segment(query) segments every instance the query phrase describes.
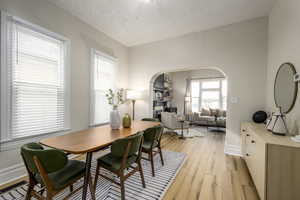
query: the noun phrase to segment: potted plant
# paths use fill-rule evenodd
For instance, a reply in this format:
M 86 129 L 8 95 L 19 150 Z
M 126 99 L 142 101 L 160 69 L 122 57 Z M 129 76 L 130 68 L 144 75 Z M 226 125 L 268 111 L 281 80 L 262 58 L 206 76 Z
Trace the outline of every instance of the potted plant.
M 124 95 L 124 89 L 120 88 L 122 89 L 118 89 L 115 93 L 112 89 L 109 89 L 107 94 L 105 95 L 108 101 L 109 105 L 111 105 L 113 109 L 112 110 L 110 113 L 110 124 L 112 129 L 119 129 L 121 124 L 120 114 L 118 109 L 119 105 L 120 105 L 124 103 L 123 93 Z

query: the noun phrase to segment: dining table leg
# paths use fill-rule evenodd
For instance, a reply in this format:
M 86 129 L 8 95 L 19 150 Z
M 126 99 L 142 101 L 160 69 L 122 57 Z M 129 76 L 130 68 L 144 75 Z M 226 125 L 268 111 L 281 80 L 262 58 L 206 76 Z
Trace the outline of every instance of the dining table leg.
M 86 157 L 86 164 L 84 180 L 83 191 L 82 196 L 82 200 L 86 200 L 87 199 L 86 197 L 87 195 L 88 185 L 90 181 L 91 180 L 89 180 L 91 176 L 90 177 L 90 173 L 92 158 L 92 152 L 87 152 Z M 92 190 L 91 193 L 92 199 L 95 199 L 95 194 Z

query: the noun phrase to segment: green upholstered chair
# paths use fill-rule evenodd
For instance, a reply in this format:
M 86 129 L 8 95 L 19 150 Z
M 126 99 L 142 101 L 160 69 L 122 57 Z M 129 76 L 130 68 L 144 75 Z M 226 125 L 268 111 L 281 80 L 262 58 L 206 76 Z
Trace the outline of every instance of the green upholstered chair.
M 148 154 L 148 158 L 144 158 L 143 156 L 143 159 L 148 160 L 151 162 L 152 174 L 152 176 L 155 176 L 154 164 L 153 157 L 159 152 L 162 164 L 163 165 L 164 165 L 163 154 L 162 156 L 161 145 L 161 139 L 163 131 L 163 127 L 161 126 L 156 126 L 145 130 L 144 135 L 144 142 L 142 146 L 142 152 L 146 153 Z
M 81 161 L 75 160 L 69 160 L 66 154 L 62 151 L 55 149 L 44 149 L 43 146 L 37 143 L 29 143 L 21 146 L 21 154 L 29 176 L 29 184 L 25 200 L 30 200 L 32 196 L 38 199 L 45 199 L 50 200 L 57 194 L 66 188 L 70 186 L 70 194 L 66 196 L 66 200 L 70 196 L 77 191 L 82 188 L 82 186 L 73 191 L 73 184 L 84 176 L 85 170 L 85 163 Z M 39 183 L 43 188 L 39 191 L 35 191 L 33 187 Z M 92 194 L 92 198 L 95 199 L 92 185 L 90 180 L 89 186 Z M 45 190 L 46 192 L 46 198 L 42 195 Z
M 159 122 L 159 119 L 155 118 L 143 118 L 142 121 L 148 121 L 155 122 Z
M 125 198 L 125 189 L 124 184 L 125 180 L 139 170 L 141 178 L 143 187 L 146 188 L 142 169 L 141 160 L 141 147 L 143 143 L 143 131 L 129 137 L 117 140 L 113 142 L 111 148 L 111 152 L 97 159 L 97 165 L 94 186 L 94 191 L 96 188 L 99 175 L 104 178 L 118 185 L 120 185 L 121 189 L 121 199 L 124 200 Z M 119 183 L 104 175 L 100 173 L 100 166 L 116 174 L 120 179 L 120 183 Z M 131 168 L 132 170 L 126 174 L 123 170 Z M 133 165 L 135 162 L 137 165 Z

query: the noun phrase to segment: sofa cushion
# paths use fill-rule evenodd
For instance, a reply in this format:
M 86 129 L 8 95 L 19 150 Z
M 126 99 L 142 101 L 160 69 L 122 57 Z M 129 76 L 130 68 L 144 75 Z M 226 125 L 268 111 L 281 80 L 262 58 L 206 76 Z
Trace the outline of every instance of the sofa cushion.
M 208 109 L 202 108 L 201 111 L 201 116 L 210 116 L 211 115 L 211 111 Z
M 207 121 L 214 122 L 215 121 L 215 117 L 213 116 L 199 116 L 198 120 L 196 121 Z
M 226 117 L 226 110 L 220 110 L 219 115 L 219 117 Z
M 225 127 L 226 125 L 226 117 L 218 117 L 217 120 L 217 124 Z

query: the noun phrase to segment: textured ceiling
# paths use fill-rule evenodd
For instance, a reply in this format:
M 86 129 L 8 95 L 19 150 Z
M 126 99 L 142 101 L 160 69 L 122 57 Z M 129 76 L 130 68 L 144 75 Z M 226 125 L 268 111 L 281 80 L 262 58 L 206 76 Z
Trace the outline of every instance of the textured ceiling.
M 82 20 L 110 36 L 111 37 L 127 46 L 131 46 L 170 38 L 189 33 L 208 29 L 241 21 L 263 16 L 267 16 L 273 4 L 274 0 L 47 0 L 68 11 Z

